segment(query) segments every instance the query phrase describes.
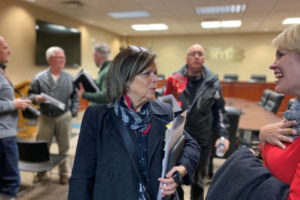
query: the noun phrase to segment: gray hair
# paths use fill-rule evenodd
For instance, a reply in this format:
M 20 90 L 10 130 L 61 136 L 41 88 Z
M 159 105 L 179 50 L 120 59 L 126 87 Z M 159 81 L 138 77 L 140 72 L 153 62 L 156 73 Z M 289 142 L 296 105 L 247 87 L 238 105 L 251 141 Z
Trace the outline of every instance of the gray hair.
M 102 42 L 97 44 L 94 46 L 94 51 L 100 53 L 104 59 L 109 59 L 111 55 L 111 51 L 110 46 L 106 43 Z
M 63 52 L 64 54 L 64 50 L 60 47 L 56 46 L 51 46 L 53 47 L 49 47 L 46 52 L 46 59 L 48 62 L 50 58 L 55 56 L 55 53 L 59 51 Z

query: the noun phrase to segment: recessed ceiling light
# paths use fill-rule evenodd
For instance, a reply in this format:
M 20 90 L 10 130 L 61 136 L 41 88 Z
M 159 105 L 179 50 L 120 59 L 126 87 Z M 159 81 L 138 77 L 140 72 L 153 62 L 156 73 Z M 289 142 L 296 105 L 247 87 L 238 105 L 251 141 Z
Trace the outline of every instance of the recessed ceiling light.
M 119 19 L 132 18 L 147 18 L 152 16 L 146 11 L 131 11 L 129 12 L 111 12 L 107 13 L 110 17 Z
M 287 18 L 283 20 L 282 24 L 299 24 L 300 22 L 300 18 Z
M 205 29 L 222 28 L 236 28 L 241 26 L 242 22 L 239 20 L 230 20 L 226 21 L 207 21 L 201 22 L 201 27 Z
M 195 10 L 196 14 L 200 15 L 205 14 L 212 14 L 229 13 L 240 13 L 244 12 L 246 8 L 246 4 L 234 4 L 232 5 L 217 6 L 203 7 L 199 7 L 195 8 Z
M 240 27 L 242 23 L 240 20 L 231 20 L 227 21 L 221 21 L 221 27 L 224 28 L 233 28 Z
M 205 22 L 201 22 L 201 27 L 206 29 L 219 28 L 221 27 L 221 25 L 220 21 L 203 21 Z
M 165 24 L 135 24 L 131 26 L 131 28 L 137 31 L 154 31 L 167 30 L 168 28 L 169 27 Z
M 26 0 L 24 1 L 31 2 L 35 2 L 35 0 Z
M 149 24 L 151 30 L 167 30 L 168 28 L 169 27 L 165 24 Z
M 134 24 L 136 25 L 132 25 L 131 28 L 137 31 L 150 31 L 150 27 L 146 24 Z

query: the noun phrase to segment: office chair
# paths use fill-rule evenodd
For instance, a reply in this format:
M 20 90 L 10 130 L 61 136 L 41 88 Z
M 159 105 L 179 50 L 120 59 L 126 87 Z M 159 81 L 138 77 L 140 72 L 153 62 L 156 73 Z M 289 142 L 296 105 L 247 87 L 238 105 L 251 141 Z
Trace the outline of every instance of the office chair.
M 261 107 L 265 106 L 265 105 L 267 102 L 272 91 L 273 90 L 267 89 L 265 89 L 261 98 L 259 102 L 258 101 L 258 105 L 263 106 Z
M 279 94 L 273 91 L 271 91 L 271 92 L 268 99 L 266 103 L 263 107 L 267 110 L 269 110 L 269 111 L 274 113 L 275 114 L 276 114 L 284 97 L 284 95 L 283 94 Z
M 234 82 L 238 81 L 238 75 L 236 74 L 225 74 L 223 80 L 223 81 L 230 82 Z
M 266 75 L 251 75 L 249 82 L 266 82 Z
M 48 144 L 46 141 L 23 141 L 21 140 L 17 142 L 19 151 L 19 169 L 23 171 L 35 172 L 39 172 L 50 171 L 55 167 L 57 166 L 67 159 L 68 155 L 59 155 L 51 154 L 49 153 Z
M 239 120 L 240 116 L 242 113 L 240 109 L 230 106 L 225 106 L 226 114 L 228 119 L 229 127 L 227 128 L 228 132 L 228 136 L 229 136 L 228 140 L 230 141 L 230 145 L 228 150 L 224 156 L 223 158 L 227 158 L 237 149 L 239 141 L 237 136 Z M 209 163 L 208 176 L 211 178 L 213 175 L 213 158 L 216 157 L 217 157 L 216 154 L 215 142 L 218 137 L 216 133 L 217 132 L 214 132 L 213 137 L 213 143 L 212 143 L 210 159 Z

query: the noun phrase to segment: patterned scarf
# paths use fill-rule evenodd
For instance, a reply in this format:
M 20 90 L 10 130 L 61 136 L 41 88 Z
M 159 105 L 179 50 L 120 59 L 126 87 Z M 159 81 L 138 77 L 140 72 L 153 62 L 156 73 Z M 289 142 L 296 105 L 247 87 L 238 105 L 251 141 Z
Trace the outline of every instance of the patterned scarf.
M 294 136 L 289 136 L 292 137 L 294 139 L 296 139 L 300 134 L 300 103 L 298 99 L 297 97 L 295 102 L 288 111 L 284 112 L 283 117 L 288 120 L 295 120 L 297 122 L 296 126 L 293 126 L 292 128 L 297 130 L 298 134 Z
M 114 111 L 117 116 L 122 120 L 124 124 L 132 130 L 146 134 L 148 133 L 150 128 L 151 114 L 150 104 L 148 103 L 144 104 L 142 107 L 140 112 L 136 112 L 134 111 L 132 103 L 127 95 L 124 95 L 119 102 L 115 101 L 114 106 Z
M 114 111 L 117 116 L 121 119 L 125 126 L 130 127 L 130 129 L 134 131 L 138 139 L 139 157 L 140 162 L 138 164 L 143 173 L 142 172 L 142 177 L 147 185 L 149 182 L 148 172 L 147 165 L 147 139 L 148 133 L 150 129 L 151 111 L 149 103 L 144 104 L 141 109 L 141 111 L 137 113 L 133 108 L 132 103 L 127 95 L 124 95 L 119 102 L 115 101 L 114 106 Z M 139 193 L 138 200 L 147 200 L 144 188 L 141 182 L 139 184 Z

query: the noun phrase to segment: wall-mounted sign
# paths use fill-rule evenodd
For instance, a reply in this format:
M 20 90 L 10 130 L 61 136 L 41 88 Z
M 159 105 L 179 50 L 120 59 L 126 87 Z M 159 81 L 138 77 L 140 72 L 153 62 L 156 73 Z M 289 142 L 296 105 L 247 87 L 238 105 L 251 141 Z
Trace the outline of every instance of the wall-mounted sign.
M 210 47 L 206 53 L 206 59 L 210 60 L 221 61 L 237 62 L 241 62 L 244 58 L 244 50 L 236 47 L 230 47 L 226 48 L 220 47 Z

